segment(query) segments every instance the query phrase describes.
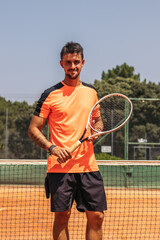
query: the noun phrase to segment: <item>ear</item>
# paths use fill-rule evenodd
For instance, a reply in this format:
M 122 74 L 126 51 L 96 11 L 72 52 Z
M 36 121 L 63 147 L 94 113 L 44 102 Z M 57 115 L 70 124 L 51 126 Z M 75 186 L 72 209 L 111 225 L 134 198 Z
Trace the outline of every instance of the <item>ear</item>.
M 85 62 L 84 58 L 82 61 L 82 68 L 84 66 Z
M 63 69 L 63 62 L 64 61 L 60 60 L 60 64 Z

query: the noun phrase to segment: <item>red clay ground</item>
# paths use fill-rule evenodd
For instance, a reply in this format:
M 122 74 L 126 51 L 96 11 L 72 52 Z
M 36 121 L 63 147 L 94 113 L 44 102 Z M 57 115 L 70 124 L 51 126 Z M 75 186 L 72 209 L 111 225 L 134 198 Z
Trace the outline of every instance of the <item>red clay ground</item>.
M 160 190 L 146 189 L 117 189 L 113 188 L 106 191 L 108 201 L 108 209 L 105 213 L 105 219 L 103 227 L 103 240 L 160 240 Z M 39 240 L 43 239 L 45 240 L 52 239 L 52 227 L 54 214 L 50 212 L 50 201 L 45 198 L 44 189 L 43 187 L 19 186 L 0 186 L 0 240 Z M 85 229 L 86 221 L 85 214 L 77 211 L 74 204 L 72 211 L 69 228 L 70 230 L 70 240 L 85 240 Z

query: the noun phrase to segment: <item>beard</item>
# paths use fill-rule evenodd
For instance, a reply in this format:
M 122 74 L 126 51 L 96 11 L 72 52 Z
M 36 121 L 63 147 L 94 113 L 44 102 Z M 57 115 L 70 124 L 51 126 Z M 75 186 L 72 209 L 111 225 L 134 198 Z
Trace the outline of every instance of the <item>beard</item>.
M 77 73 L 77 74 L 73 76 L 68 73 L 69 74 L 66 74 L 68 78 L 72 79 L 76 79 L 80 74 L 81 73 Z

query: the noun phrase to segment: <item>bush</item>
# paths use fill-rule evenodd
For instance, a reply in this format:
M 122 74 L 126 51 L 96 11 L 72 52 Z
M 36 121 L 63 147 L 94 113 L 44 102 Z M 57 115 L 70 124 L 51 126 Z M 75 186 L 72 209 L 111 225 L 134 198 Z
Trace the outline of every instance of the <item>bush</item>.
M 109 154 L 105 153 L 95 153 L 96 160 L 124 160 L 120 158 L 115 156 L 110 156 Z

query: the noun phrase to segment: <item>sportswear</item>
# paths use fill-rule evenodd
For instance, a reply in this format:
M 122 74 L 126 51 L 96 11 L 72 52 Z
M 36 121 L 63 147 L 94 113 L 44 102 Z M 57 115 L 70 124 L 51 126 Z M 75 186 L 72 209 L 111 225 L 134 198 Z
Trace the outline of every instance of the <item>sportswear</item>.
M 75 199 L 77 210 L 81 212 L 85 212 L 85 210 L 92 211 L 102 211 L 107 210 L 107 205 L 106 198 L 103 181 L 102 177 L 99 171 L 95 172 L 79 173 L 47 173 L 47 177 L 49 192 L 49 196 L 51 196 L 51 212 L 63 212 L 71 208 Z
M 50 142 L 54 145 L 70 148 L 73 144 L 79 140 L 83 133 L 87 123 L 88 118 L 90 111 L 98 99 L 96 89 L 91 85 L 87 84 L 83 82 L 79 85 L 75 87 L 69 86 L 64 83 L 65 82 L 61 82 L 44 91 L 37 104 L 34 114 L 40 117 L 47 119 L 50 130 Z M 67 160 L 65 163 L 60 164 L 57 160 L 57 156 L 49 155 L 48 159 L 47 170 L 48 173 L 56 172 L 57 173 L 77 173 L 98 171 L 99 170 L 95 159 L 93 147 L 93 143 L 90 141 L 84 141 L 79 147 L 72 155 L 72 159 Z M 90 133 L 90 129 L 85 132 L 85 137 L 89 136 Z

